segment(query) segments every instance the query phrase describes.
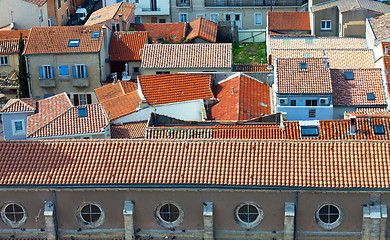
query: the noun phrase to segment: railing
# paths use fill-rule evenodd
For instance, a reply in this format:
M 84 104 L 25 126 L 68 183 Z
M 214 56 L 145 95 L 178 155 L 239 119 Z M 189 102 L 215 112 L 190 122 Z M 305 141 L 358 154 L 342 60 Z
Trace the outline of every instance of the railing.
M 190 0 L 176 0 L 176 7 L 189 7 L 190 5 Z
M 307 0 L 204 0 L 205 7 L 235 7 L 235 6 L 239 7 L 243 7 L 248 6 L 246 7 L 261 6 L 301 6 L 307 3 L 309 1 Z
M 159 8 L 142 8 L 142 12 L 155 11 L 161 11 L 161 9 Z

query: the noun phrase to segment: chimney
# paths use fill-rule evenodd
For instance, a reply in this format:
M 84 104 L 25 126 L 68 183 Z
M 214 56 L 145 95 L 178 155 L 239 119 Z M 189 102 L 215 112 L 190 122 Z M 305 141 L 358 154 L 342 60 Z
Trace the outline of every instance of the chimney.
M 118 13 L 119 21 L 119 31 L 124 31 L 124 26 L 123 15 L 121 12 L 119 15 Z

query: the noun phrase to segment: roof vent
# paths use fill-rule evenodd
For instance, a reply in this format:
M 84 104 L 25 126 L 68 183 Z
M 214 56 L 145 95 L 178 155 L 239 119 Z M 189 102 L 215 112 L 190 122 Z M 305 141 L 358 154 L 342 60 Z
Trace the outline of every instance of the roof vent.
M 78 117 L 87 117 L 87 109 L 85 108 L 78 108 Z
M 368 101 L 372 101 L 376 100 L 376 97 L 374 93 L 367 93 L 367 99 Z
M 346 71 L 345 73 L 344 71 L 344 76 L 345 80 L 354 80 L 354 73 L 351 71 Z

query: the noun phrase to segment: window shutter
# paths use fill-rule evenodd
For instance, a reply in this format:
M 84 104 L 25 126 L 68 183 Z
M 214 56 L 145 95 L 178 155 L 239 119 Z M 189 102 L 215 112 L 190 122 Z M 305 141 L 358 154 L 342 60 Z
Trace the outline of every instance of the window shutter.
M 73 74 L 73 78 L 76 78 L 76 66 L 72 66 Z
M 50 66 L 51 75 L 50 78 L 54 78 L 54 71 L 52 66 Z
M 87 71 L 87 66 L 84 65 L 84 70 L 85 76 L 83 77 L 88 78 Z
M 87 103 L 90 104 L 92 103 L 91 94 L 87 94 Z
M 40 79 L 43 79 L 43 67 L 41 66 L 39 67 L 40 75 Z
M 75 94 L 74 97 L 74 105 L 77 106 L 79 105 L 79 98 L 77 94 Z

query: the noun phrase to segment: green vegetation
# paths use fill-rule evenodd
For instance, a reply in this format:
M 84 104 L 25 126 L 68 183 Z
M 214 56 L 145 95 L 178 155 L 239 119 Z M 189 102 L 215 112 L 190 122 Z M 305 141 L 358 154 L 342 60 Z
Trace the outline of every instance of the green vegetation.
M 19 55 L 18 53 L 19 59 L 19 71 L 18 75 L 19 81 L 19 93 L 21 98 L 29 98 L 29 91 L 27 79 L 27 72 L 25 58 L 22 54 L 23 54 L 24 48 L 25 46 L 23 38 L 21 33 L 19 43 Z
M 263 63 L 266 64 L 267 62 L 266 44 L 265 42 L 259 43 L 245 43 L 239 44 L 235 42 L 234 44 L 233 42 L 233 62 L 235 63 L 248 64 L 260 64 L 262 59 L 263 59 Z

